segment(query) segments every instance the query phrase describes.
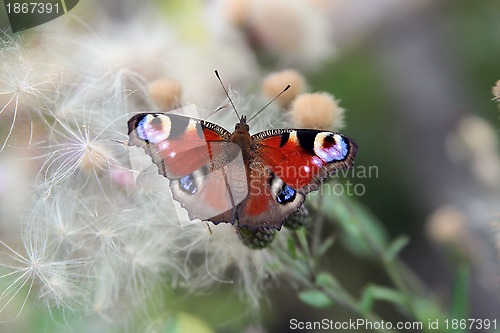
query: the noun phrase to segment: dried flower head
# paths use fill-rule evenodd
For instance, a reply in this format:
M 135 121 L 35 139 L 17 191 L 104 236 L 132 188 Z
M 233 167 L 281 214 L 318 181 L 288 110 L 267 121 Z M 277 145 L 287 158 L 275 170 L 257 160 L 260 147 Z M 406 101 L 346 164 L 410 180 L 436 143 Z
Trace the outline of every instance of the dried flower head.
M 287 252 L 287 231 L 262 230 L 258 232 L 237 232 L 234 226 L 226 224 L 208 226 L 203 221 L 182 226 L 178 212 L 181 205 L 173 201 L 167 179 L 159 175 L 149 156 L 123 144 L 127 139 L 126 121 L 134 114 L 152 109 L 154 104 L 166 111 L 189 99 L 203 102 L 204 108 L 198 117 L 207 116 L 225 97 L 212 74 L 213 62 L 223 72 L 228 90 L 246 88 L 261 80 L 261 69 L 242 36 L 231 31 L 206 31 L 217 42 L 204 48 L 204 57 L 172 37 L 176 33 L 159 24 L 166 31 L 149 30 L 146 42 L 141 37 L 144 29 L 132 24 L 120 38 L 104 34 L 101 41 L 84 29 L 52 43 L 63 56 L 61 62 L 40 51 L 40 56 L 52 70 L 38 71 L 35 60 L 17 61 L 22 45 L 0 50 L 1 62 L 0 86 L 1 116 L 16 119 L 21 112 L 28 111 L 29 123 L 16 122 L 24 131 L 33 124 L 41 129 L 26 157 L 36 169 L 29 181 L 33 188 L 31 202 L 21 202 L 23 210 L 12 225 L 24 225 L 23 236 L 15 246 L 0 240 L 2 258 L 0 279 L 6 286 L 0 293 L 0 315 L 21 296 L 21 305 L 12 317 L 17 317 L 31 294 L 38 293 L 50 308 L 54 306 L 74 312 L 97 314 L 109 321 L 135 317 L 126 315 L 140 309 L 149 312 L 148 297 L 159 298 L 152 291 L 161 284 L 164 291 L 173 288 L 204 292 L 222 283 L 231 283 L 253 309 L 258 307 L 269 279 L 288 270 L 275 251 Z M 254 6 L 267 8 L 253 26 L 262 33 L 264 44 L 288 62 L 312 63 L 322 51 L 310 50 L 308 42 L 323 43 L 310 29 L 318 24 L 305 9 L 309 5 L 273 0 L 274 4 L 246 2 L 249 11 L 255 11 Z M 298 72 L 287 70 L 267 78 L 264 89 L 270 98 L 274 89 L 282 90 L 287 84 L 293 85 L 287 96 L 277 101 L 285 108 L 305 88 L 305 82 Z M 261 19 L 272 14 L 273 8 L 284 8 L 279 24 L 300 34 L 284 30 L 275 33 Z M 234 125 L 234 114 L 227 112 L 225 116 L 220 112 L 211 119 L 226 127 Z M 270 117 L 258 117 L 251 127 L 256 131 L 269 127 Z M 236 22 L 253 16 L 243 8 L 233 17 Z M 329 120 L 338 123 L 340 116 L 327 109 Z M 64 73 L 55 80 L 43 73 Z M 169 64 L 160 60 L 152 62 L 169 53 Z M 137 49 L 146 49 L 146 56 L 138 56 Z M 110 22 L 112 31 L 120 30 L 120 26 Z M 180 80 L 159 79 L 167 74 Z M 250 245 L 260 249 L 256 250 L 244 245 L 242 238 Z M 9 136 L 14 126 L 14 121 L 6 131 Z M 275 126 L 289 125 L 272 121 Z M 221 61 L 227 57 L 238 61 Z M 279 45 L 287 46 L 284 54 Z M 255 111 L 255 104 L 247 107 Z M 61 31 L 69 30 L 55 25 Z M 146 161 L 147 167 L 137 161 Z
M 494 188 L 500 186 L 500 156 L 498 153 L 498 148 L 499 144 L 496 129 L 486 121 L 476 116 L 465 116 L 460 122 L 455 132 L 448 138 L 447 147 L 450 154 L 456 161 L 468 164 L 474 177 L 486 186 Z
M 249 38 L 254 45 L 277 57 L 282 64 L 290 66 L 310 67 L 318 64 L 332 54 L 332 47 L 328 33 L 327 18 L 322 12 L 312 5 L 304 1 L 268 0 L 250 1 L 250 12 L 246 26 Z
M 477 249 L 474 245 L 475 240 L 471 236 L 469 228 L 467 224 L 467 219 L 460 209 L 451 205 L 445 205 L 435 210 L 428 218 L 426 226 L 428 236 L 435 242 L 451 251 L 452 254 L 457 255 L 462 258 L 472 259 L 478 253 L 475 253 Z
M 112 159 L 112 155 L 108 148 L 105 147 L 105 145 L 98 141 L 93 143 L 88 143 L 84 145 L 81 157 L 80 164 L 80 168 L 85 171 L 90 172 L 95 172 L 99 173 L 103 170 L 109 171 L 110 160 Z
M 500 260 L 500 220 L 497 219 L 496 221 L 492 222 L 492 227 L 495 233 L 495 235 L 494 240 L 497 252 L 497 256 Z
M 286 234 L 277 234 L 272 246 L 257 250 L 251 248 L 243 243 L 232 225 L 222 224 L 208 229 L 206 225 L 197 223 L 183 228 L 186 239 L 178 244 L 185 244 L 179 250 L 188 254 L 190 263 L 195 265 L 189 267 L 190 287 L 195 290 L 203 286 L 206 287 L 218 283 L 237 284 L 240 293 L 244 298 L 254 309 L 258 307 L 262 296 L 262 292 L 270 278 L 275 277 L 282 273 L 285 268 L 282 262 L 273 252 L 273 247 L 286 248 Z
M 28 52 L 20 45 L 13 40 L 3 35 L 0 35 L 0 58 L 2 61 L 0 64 L 0 122 L 6 125 L 6 134 L 2 133 L 0 137 L 0 152 L 4 149 L 10 138 L 15 132 L 16 124 L 20 119 L 24 119 L 30 122 L 42 116 L 44 110 L 52 105 L 52 100 L 56 99 L 58 93 L 55 82 L 57 77 L 57 67 L 33 60 L 34 56 Z M 27 135 L 23 125 L 21 124 L 22 129 L 18 138 L 26 138 L 22 144 L 31 144 L 31 135 Z M 45 53 L 41 50 L 36 56 L 43 59 Z
M 457 243 L 464 233 L 465 223 L 465 218 L 459 209 L 453 206 L 443 206 L 432 213 L 427 222 L 427 233 L 436 242 L 444 244 L 453 244 Z
M 323 93 L 300 94 L 292 103 L 290 114 L 292 123 L 297 127 L 301 127 L 317 129 L 338 129 L 344 126 L 344 114 L 345 110 L 341 108 L 331 94 L 323 92 Z
M 223 17 L 230 23 L 235 26 L 240 27 L 244 27 L 247 23 L 248 18 L 250 10 L 250 5 L 249 0 L 224 0 L 221 4 L 221 9 Z
M 493 96 L 494 96 L 493 100 L 499 102 L 500 102 L 500 80 L 498 80 L 496 84 L 492 89 Z
M 115 151 L 123 148 L 120 144 L 109 139 L 103 138 L 103 132 L 97 134 L 85 124 L 80 124 L 75 118 L 76 124 L 65 123 L 55 117 L 55 122 L 52 126 L 48 145 L 44 145 L 40 147 L 44 152 L 39 158 L 43 160 L 39 175 L 41 180 L 49 187 L 69 179 L 75 173 L 77 178 L 83 176 L 82 178 L 94 177 L 97 181 L 101 173 L 109 174 L 112 166 L 120 166 L 120 162 L 115 157 Z
M 9 273 L 0 275 L 1 283 L 7 285 L 0 297 L 0 315 L 14 315 L 10 318 L 1 317 L 1 321 L 10 320 L 19 317 L 27 302 L 29 297 L 32 292 L 38 293 L 39 297 L 49 304 L 65 310 L 76 311 L 83 294 L 82 279 L 84 275 L 82 269 L 87 263 L 87 258 L 78 255 L 60 256 L 57 250 L 58 244 L 50 241 L 50 232 L 48 222 L 43 216 L 38 216 L 44 208 L 35 202 L 33 211 L 30 218 L 37 219 L 37 223 L 25 224 L 22 234 L 24 249 L 18 250 L 0 240 L 1 253 L 0 268 L 9 270 Z M 18 303 L 16 297 L 20 298 L 22 302 Z
M 148 85 L 149 93 L 152 99 L 159 108 L 163 111 L 168 111 L 176 108 L 180 105 L 182 94 L 182 87 L 179 81 L 171 79 L 161 79 L 154 81 Z
M 264 80 L 262 86 L 263 91 L 266 97 L 270 99 L 275 98 L 289 83 L 291 86 L 285 94 L 283 94 L 276 100 L 280 107 L 284 109 L 288 108 L 290 104 L 299 94 L 304 92 L 306 88 L 306 82 L 302 75 L 298 71 L 291 69 L 281 71 L 269 74 Z

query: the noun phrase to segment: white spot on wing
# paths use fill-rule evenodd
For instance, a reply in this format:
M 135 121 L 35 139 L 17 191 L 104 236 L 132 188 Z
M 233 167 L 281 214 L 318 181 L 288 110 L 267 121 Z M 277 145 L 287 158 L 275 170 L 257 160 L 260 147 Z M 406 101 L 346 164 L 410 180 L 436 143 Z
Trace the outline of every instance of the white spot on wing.
M 295 131 L 291 131 L 289 137 L 288 141 L 295 143 L 299 143 L 298 142 L 297 132 Z
M 346 156 L 348 151 L 347 143 L 342 136 L 338 134 L 334 134 L 330 132 L 321 132 L 316 135 L 314 143 L 314 151 L 318 157 L 322 160 L 327 163 L 343 160 Z M 332 136 L 336 143 L 330 147 L 325 147 L 325 140 L 328 136 Z
M 273 196 L 274 199 L 276 200 L 277 195 L 280 193 L 282 186 L 283 188 L 284 183 L 281 179 L 276 176 L 272 179 L 271 186 L 271 192 Z
M 312 163 L 317 166 L 320 167 L 322 167 L 323 163 L 324 163 L 321 159 L 316 156 L 314 156 L 312 160 Z
M 314 150 L 315 154 L 319 157 L 325 162 L 330 162 L 331 160 L 327 153 L 323 148 L 324 140 L 330 133 L 328 132 L 321 132 L 316 135 L 314 142 Z
M 197 123 L 194 119 L 190 119 L 187 127 L 187 131 L 196 131 Z
M 137 131 L 138 135 L 141 139 L 146 140 L 152 143 L 157 144 L 169 138 L 171 127 L 171 122 L 169 117 L 164 115 L 157 115 L 156 117 L 152 115 L 148 115 L 138 124 Z M 159 118 L 160 124 L 156 124 Z
M 166 141 L 161 141 L 158 145 L 158 149 L 161 151 L 167 150 L 171 147 L 170 146 L 169 142 L 165 140 Z
M 196 121 L 197 120 L 191 119 L 190 118 L 188 125 L 186 129 L 187 132 L 191 132 L 198 133 L 198 129 L 201 129 L 201 124 Z

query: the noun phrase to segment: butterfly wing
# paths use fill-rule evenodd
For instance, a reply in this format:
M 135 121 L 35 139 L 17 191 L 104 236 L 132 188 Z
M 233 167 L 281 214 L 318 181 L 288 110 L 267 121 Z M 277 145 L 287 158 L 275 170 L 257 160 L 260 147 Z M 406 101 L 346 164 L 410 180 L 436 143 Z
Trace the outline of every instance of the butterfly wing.
M 230 133 L 218 125 L 201 120 L 174 114 L 150 113 L 144 113 L 133 116 L 128 123 L 129 145 L 142 147 L 158 167 L 159 173 L 170 179 L 170 186 L 173 196 L 188 212 L 190 219 L 210 220 L 216 223 L 221 221 L 234 222 L 236 217 L 236 206 L 246 198 L 248 193 L 247 179 L 240 148 L 235 144 L 228 142 Z
M 307 193 L 318 188 L 323 179 L 339 169 L 352 167 L 357 148 L 356 142 L 338 133 L 313 130 L 298 130 L 288 129 L 264 131 L 251 137 L 251 147 L 243 147 L 230 142 L 231 134 L 221 127 L 212 123 L 178 115 L 153 113 L 135 115 L 129 121 L 129 145 L 143 147 L 158 167 L 160 173 L 171 180 L 170 185 L 174 198 L 186 208 L 191 219 L 197 218 L 215 222 L 230 222 L 255 228 L 264 227 L 280 228 L 285 218 L 301 207 Z M 248 157 L 242 158 L 242 147 Z
M 353 140 L 339 133 L 318 130 L 300 129 L 281 129 L 265 131 L 255 134 L 252 138 L 264 163 L 270 167 L 274 174 L 291 187 L 305 194 L 318 188 L 322 181 L 329 175 L 340 169 L 349 169 L 353 167 L 354 161 L 358 146 Z
M 231 143 L 220 143 L 224 148 L 227 155 L 234 154 L 235 158 L 226 159 L 222 162 L 213 161 L 199 169 L 179 179 L 175 179 L 171 180 L 170 185 L 174 199 L 178 201 L 187 211 L 190 219 L 208 220 L 215 223 L 224 222 L 234 223 L 237 218 L 237 207 L 248 195 L 248 186 L 246 180 L 246 173 L 243 158 L 239 146 Z
M 286 217 L 294 211 L 299 209 L 305 198 L 305 194 L 299 192 L 287 185 L 284 181 L 274 174 L 270 167 L 266 165 L 260 157 L 257 157 L 250 163 L 249 194 L 246 200 L 239 206 L 238 215 L 238 225 L 244 225 L 253 228 L 263 228 L 261 227 L 280 229 Z
M 293 212 L 299 209 L 304 200 L 307 193 L 317 189 L 323 180 L 329 175 L 340 169 L 352 167 L 357 149 L 356 143 L 351 139 L 339 133 L 316 130 L 296 129 L 280 129 L 261 132 L 252 136 L 255 159 L 252 162 L 250 176 L 249 196 L 239 210 L 239 223 L 252 227 L 271 227 L 279 229 L 286 218 Z
M 216 157 L 222 154 L 222 145 L 209 145 L 215 142 L 224 142 L 229 139 L 230 133 L 218 125 L 198 119 L 173 114 L 151 113 L 144 113 L 133 116 L 128 122 L 129 146 L 133 145 L 144 148 L 158 167 L 161 174 L 170 179 L 178 179 L 189 174 L 210 162 L 212 157 Z

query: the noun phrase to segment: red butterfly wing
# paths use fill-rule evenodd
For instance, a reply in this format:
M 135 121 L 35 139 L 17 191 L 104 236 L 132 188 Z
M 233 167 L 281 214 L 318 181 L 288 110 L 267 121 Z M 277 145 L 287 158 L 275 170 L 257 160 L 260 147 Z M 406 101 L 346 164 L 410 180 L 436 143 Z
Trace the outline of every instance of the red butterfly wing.
M 211 143 L 222 142 L 229 140 L 230 133 L 218 125 L 201 120 L 173 114 L 146 113 L 134 116 L 128 121 L 129 135 L 129 145 L 143 147 L 157 165 L 161 173 L 170 179 L 177 179 L 187 175 L 200 168 L 210 163 L 210 161 L 223 153 L 223 145 L 213 144 Z
M 304 129 L 281 129 L 265 131 L 255 134 L 252 138 L 256 145 L 256 150 L 264 163 L 270 167 L 274 174 L 291 187 L 305 194 L 316 189 L 324 178 L 339 169 L 352 168 L 358 145 L 351 139 L 339 133 Z
M 262 227 L 280 229 L 286 217 L 300 208 L 305 198 L 305 194 L 294 190 L 286 184 L 274 174 L 270 167 L 265 165 L 259 157 L 256 157 L 251 164 L 249 183 L 249 194 L 247 198 L 241 205 L 238 212 L 238 224 L 247 226 L 253 228 L 260 228 Z
M 214 222 L 234 222 L 236 218 L 236 206 L 248 196 L 248 187 L 246 181 L 246 173 L 240 147 L 234 143 L 228 142 L 230 133 L 218 125 L 201 120 L 173 114 L 147 113 L 137 115 L 131 118 L 128 123 L 129 133 L 129 144 L 144 148 L 158 167 L 159 173 L 170 179 L 170 186 L 173 196 L 188 212 L 190 219 L 210 220 Z
M 307 193 L 318 188 L 324 178 L 338 169 L 352 167 L 357 148 L 356 142 L 338 133 L 315 130 L 306 130 L 281 129 L 261 132 L 252 136 L 252 148 L 253 159 L 250 164 L 249 195 L 239 208 L 238 224 L 255 228 L 260 227 L 272 227 L 280 230 L 282 223 L 291 213 L 298 210 L 303 202 Z
M 338 169 L 352 167 L 357 148 L 356 143 L 351 139 L 338 133 L 315 130 L 298 130 L 288 129 L 264 131 L 253 136 L 248 141 L 231 138 L 231 134 L 221 127 L 212 123 L 178 115 L 149 113 L 137 115 L 129 119 L 129 144 L 143 147 L 157 165 L 160 173 L 171 180 L 170 186 L 174 197 L 186 208 L 191 219 L 198 218 L 215 222 L 235 222 L 252 227 L 269 227 L 280 228 L 285 218 L 300 207 L 307 193 L 316 189 L 324 178 Z M 248 133 L 248 127 L 245 133 L 238 132 L 235 137 L 244 138 Z

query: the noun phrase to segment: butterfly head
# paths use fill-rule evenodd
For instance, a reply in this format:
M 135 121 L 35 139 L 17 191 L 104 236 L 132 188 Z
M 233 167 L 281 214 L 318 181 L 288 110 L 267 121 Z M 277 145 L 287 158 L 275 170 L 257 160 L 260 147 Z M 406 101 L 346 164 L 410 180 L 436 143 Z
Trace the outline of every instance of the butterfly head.
M 248 125 L 246 120 L 246 116 L 241 116 L 240 121 L 236 123 L 234 132 L 231 134 L 230 138 L 230 142 L 237 144 L 241 147 L 242 147 L 244 151 L 248 150 L 251 145 L 251 141 L 252 141 L 251 137 L 249 133 L 249 125 Z
M 248 133 L 249 131 L 249 126 L 247 123 L 246 116 L 242 115 L 244 116 L 241 116 L 240 120 L 235 126 L 235 132 L 242 134 L 244 133 Z

